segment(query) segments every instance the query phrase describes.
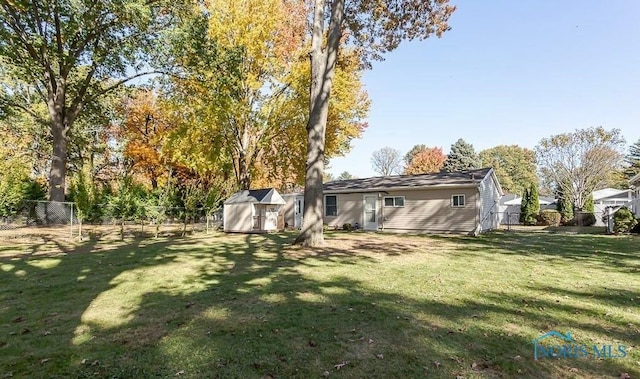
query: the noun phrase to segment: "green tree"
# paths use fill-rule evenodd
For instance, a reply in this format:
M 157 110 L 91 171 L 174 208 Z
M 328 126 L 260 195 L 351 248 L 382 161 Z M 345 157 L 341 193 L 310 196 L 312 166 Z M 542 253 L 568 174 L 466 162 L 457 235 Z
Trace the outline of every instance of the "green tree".
M 538 189 L 537 184 L 532 183 L 525 191 L 521 204 L 520 222 L 526 225 L 535 225 L 537 222 L 537 217 L 540 211 Z
M 636 175 L 640 174 L 640 139 L 633 144 L 629 146 L 629 151 L 625 157 L 625 161 L 628 166 L 627 166 L 624 172 L 627 179 L 630 179 Z
M 574 208 L 579 210 L 583 209 L 588 196 L 595 190 L 603 187 L 611 177 L 611 173 L 620 167 L 623 155 L 621 151 L 624 141 L 619 129 L 606 130 L 601 127 L 576 130 L 571 133 L 565 133 L 542 139 L 536 148 L 536 157 L 539 169 L 543 182 L 548 183 L 562 191 L 563 196 L 571 202 Z
M 455 172 L 472 169 L 476 169 L 481 167 L 480 160 L 472 144 L 468 143 L 462 139 L 458 139 L 455 143 L 451 145 L 451 150 L 446 159 L 442 170 L 445 172 Z
M 565 196 L 563 194 L 560 188 L 556 193 L 557 198 L 556 209 L 560 213 L 561 217 L 561 223 L 565 224 L 570 222 L 574 216 L 574 211 L 572 202 Z
M 344 171 L 335 179 L 338 180 L 343 180 L 356 179 L 357 177 L 346 171 Z
M 479 153 L 480 162 L 482 167 L 493 167 L 496 175 L 504 191 L 508 193 L 512 193 L 522 195 L 525 189 L 534 183 L 539 181 L 536 174 L 535 155 L 534 151 L 515 145 L 501 145 L 484 150 Z
M 595 206 L 593 196 L 592 194 L 588 196 L 586 202 L 585 200 L 584 206 L 582 210 L 583 212 L 594 213 L 595 211 Z
M 301 232 L 295 242 L 308 246 L 318 246 L 324 244 L 323 231 L 323 188 L 322 183 L 325 159 L 325 141 L 330 99 L 338 56 L 341 46 L 353 46 L 362 52 L 360 56 L 362 65 L 368 66 L 370 59 L 380 59 L 382 54 L 397 48 L 403 39 L 425 39 L 434 34 L 440 36 L 449 29 L 448 20 L 455 9 L 447 0 L 406 1 L 400 0 L 391 0 L 382 4 L 376 1 L 364 0 L 350 1 L 347 8 L 346 0 L 314 0 L 311 32 L 311 41 L 309 55 L 311 63 L 310 79 L 309 117 L 306 127 L 307 136 L 304 214 Z
M 168 26 L 172 19 L 166 2 L 133 0 L 107 0 L 103 1 L 81 0 L 36 1 L 32 0 L 18 1 L 1 0 L 0 5 L 0 54 L 3 58 L 1 70 L 12 83 L 11 89 L 0 94 L 0 107 L 19 109 L 28 113 L 42 124 L 48 126 L 52 141 L 51 165 L 49 175 L 49 198 L 54 201 L 63 201 L 65 197 L 65 186 L 70 139 L 74 125 L 85 105 L 132 79 L 149 73 L 141 70 L 144 66 L 139 59 L 155 48 L 153 41 L 156 35 Z M 44 118 L 30 107 L 36 101 L 46 105 L 47 114 Z

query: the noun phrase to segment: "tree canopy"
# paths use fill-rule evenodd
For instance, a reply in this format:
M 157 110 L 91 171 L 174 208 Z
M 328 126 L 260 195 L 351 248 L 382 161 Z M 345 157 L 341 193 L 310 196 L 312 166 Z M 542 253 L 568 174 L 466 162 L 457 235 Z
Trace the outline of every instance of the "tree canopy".
M 493 167 L 497 177 L 504 191 L 508 193 L 513 193 L 522 195 L 527 188 L 533 183 L 537 183 L 538 179 L 536 174 L 535 151 L 515 145 L 501 145 L 484 150 L 479 153 L 479 157 L 482 167 Z
M 563 197 L 572 204 L 578 210 L 582 210 L 588 198 L 593 191 L 603 187 L 607 182 L 612 172 L 619 168 L 622 162 L 624 141 L 619 129 L 606 130 L 602 127 L 594 127 L 585 129 L 579 129 L 573 132 L 555 135 L 541 140 L 536 148 L 536 157 L 540 174 L 545 183 L 550 183 L 562 192 Z
M 468 143 L 462 139 L 458 139 L 455 143 L 451 145 L 450 153 L 448 154 L 443 166 L 442 170 L 446 172 L 454 172 L 472 169 L 476 169 L 481 167 L 480 160 L 472 144 Z
M 63 201 L 65 196 L 65 185 L 69 148 L 69 141 L 74 123 L 86 105 L 130 79 L 144 74 L 145 64 L 141 57 L 146 56 L 154 46 L 153 41 L 157 36 L 171 21 L 171 9 L 178 6 L 179 2 L 128 0 L 111 0 L 103 1 L 83 0 L 35 1 L 13 1 L 1 0 L 0 5 L 0 54 L 3 58 L 0 69 L 11 82 L 3 82 L 0 94 L 0 107 L 20 110 L 27 113 L 40 123 L 48 126 L 52 141 L 51 166 L 49 174 L 51 200 Z M 47 112 L 45 116 L 32 110 L 35 103 L 45 104 Z
M 373 152 L 371 160 L 372 166 L 375 172 L 383 176 L 387 176 L 395 174 L 399 174 L 401 170 L 401 155 L 399 150 L 389 147 L 384 147 L 380 149 Z
M 416 174 L 431 173 L 440 171 L 442 169 L 447 158 L 440 147 L 435 147 L 431 148 L 427 147 L 421 148 L 425 145 L 416 145 L 411 151 L 416 151 L 413 155 L 410 161 L 405 168 L 404 173 L 409 175 Z M 416 148 L 420 146 L 417 150 Z

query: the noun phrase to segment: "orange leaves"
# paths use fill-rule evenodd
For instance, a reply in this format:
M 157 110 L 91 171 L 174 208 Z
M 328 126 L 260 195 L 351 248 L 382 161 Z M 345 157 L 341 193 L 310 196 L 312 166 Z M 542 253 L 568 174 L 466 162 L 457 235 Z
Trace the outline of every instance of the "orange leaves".
M 446 159 L 446 155 L 443 153 L 442 148 L 436 147 L 431 148 L 427 148 L 416 153 L 413 157 L 408 165 L 405 169 L 405 174 L 409 174 L 409 175 L 426 173 L 437 172 L 442 168 Z

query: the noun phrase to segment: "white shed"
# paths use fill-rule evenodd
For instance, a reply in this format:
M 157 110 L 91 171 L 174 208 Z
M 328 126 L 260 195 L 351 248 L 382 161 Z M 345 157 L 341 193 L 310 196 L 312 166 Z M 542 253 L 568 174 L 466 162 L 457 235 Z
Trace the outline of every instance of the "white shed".
M 224 202 L 223 219 L 223 227 L 225 232 L 260 233 L 278 230 L 279 211 L 286 202 L 275 189 L 271 188 L 266 189 L 248 190 L 243 190 L 234 194 Z

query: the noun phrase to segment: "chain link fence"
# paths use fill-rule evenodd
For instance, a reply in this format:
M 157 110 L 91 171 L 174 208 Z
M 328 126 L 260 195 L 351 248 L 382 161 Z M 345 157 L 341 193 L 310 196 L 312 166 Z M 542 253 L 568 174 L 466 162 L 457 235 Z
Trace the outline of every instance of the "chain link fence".
M 569 226 L 587 227 L 592 226 L 605 226 L 607 223 L 607 218 L 606 214 L 600 214 L 589 212 L 574 212 L 573 219 L 563 224 Z M 505 211 L 501 212 L 492 212 L 492 214 L 498 214 L 498 218 L 500 221 L 500 227 L 504 229 L 510 229 L 511 226 L 523 225 L 520 221 L 521 212 L 514 212 Z
M 170 207 L 139 205 L 133 210 L 114 209 L 112 205 L 105 204 L 94 206 L 89 217 L 84 217 L 75 204 L 68 202 L 34 201 L 26 201 L 9 215 L 0 217 L 0 240 L 42 238 L 46 239 L 59 238 L 93 239 L 110 238 L 155 238 L 163 236 L 177 236 L 203 232 L 207 233 L 222 228 L 222 208 L 199 208 L 189 210 L 183 207 Z

